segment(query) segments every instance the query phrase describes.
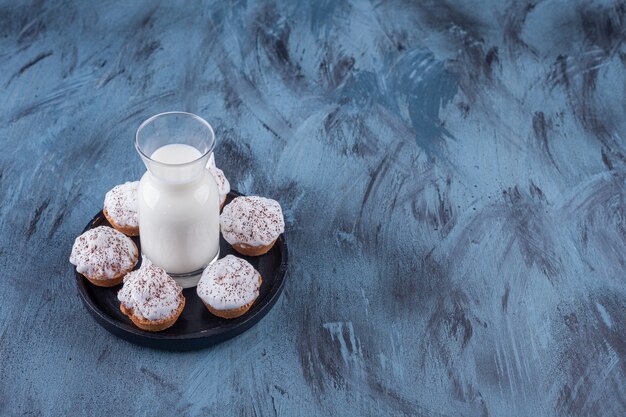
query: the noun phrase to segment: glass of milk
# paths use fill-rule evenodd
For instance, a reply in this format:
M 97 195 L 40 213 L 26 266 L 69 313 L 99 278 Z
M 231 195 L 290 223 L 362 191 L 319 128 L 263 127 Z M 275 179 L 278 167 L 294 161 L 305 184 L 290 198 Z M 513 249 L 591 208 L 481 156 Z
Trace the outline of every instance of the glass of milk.
M 215 144 L 215 134 L 210 124 L 197 115 L 183 112 L 168 112 L 153 116 L 141 124 L 136 133 L 135 146 L 147 169 L 140 181 L 138 192 L 139 226 L 142 254 L 154 264 L 163 268 L 185 288 L 196 285 L 204 268 L 219 257 L 219 196 L 217 186 L 206 166 Z

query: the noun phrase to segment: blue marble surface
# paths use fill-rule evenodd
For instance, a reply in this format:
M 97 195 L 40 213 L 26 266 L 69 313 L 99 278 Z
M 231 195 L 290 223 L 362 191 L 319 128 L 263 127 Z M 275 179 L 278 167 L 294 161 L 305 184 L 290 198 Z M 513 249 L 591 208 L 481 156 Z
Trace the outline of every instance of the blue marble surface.
M 167 415 L 626 416 L 626 142 L 625 4 L 617 1 L 293 1 L 177 2 L 0 2 L 0 327 L 0 415 Z M 218 132 L 217 160 L 236 190 L 279 199 L 285 210 L 291 265 L 285 292 L 270 315 L 246 334 L 213 348 L 190 353 L 165 353 L 131 345 L 102 330 L 80 304 L 68 258 L 73 240 L 101 206 L 105 192 L 118 183 L 139 177 L 144 169 L 131 144 L 140 121 L 168 109 L 192 111 L 210 120 Z

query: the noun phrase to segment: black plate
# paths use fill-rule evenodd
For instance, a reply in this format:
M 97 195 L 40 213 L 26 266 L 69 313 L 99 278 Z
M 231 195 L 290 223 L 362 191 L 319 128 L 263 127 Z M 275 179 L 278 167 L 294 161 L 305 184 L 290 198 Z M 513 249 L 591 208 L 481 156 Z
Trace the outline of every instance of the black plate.
M 220 258 L 230 254 L 246 259 L 258 270 L 263 279 L 259 296 L 248 312 L 239 318 L 229 320 L 213 316 L 205 307 L 197 296 L 195 287 L 182 290 L 187 302 L 183 311 L 173 327 L 160 332 L 147 332 L 135 327 L 129 319 L 120 312 L 117 294 L 122 285 L 109 288 L 98 287 L 93 285 L 79 273 L 75 273 L 79 294 L 87 309 L 100 325 L 113 334 L 130 342 L 154 348 L 170 350 L 193 350 L 209 346 L 224 341 L 242 333 L 260 321 L 272 308 L 281 294 L 286 276 L 288 256 L 287 246 L 282 234 L 277 240 L 274 246 L 267 254 L 256 257 L 247 257 L 236 252 L 220 235 Z M 101 210 L 89 223 L 83 232 L 99 226 L 110 226 Z M 232 191 L 228 196 L 226 204 L 239 194 Z M 140 250 L 140 239 L 134 236 L 133 240 Z M 140 260 L 135 269 L 140 266 Z

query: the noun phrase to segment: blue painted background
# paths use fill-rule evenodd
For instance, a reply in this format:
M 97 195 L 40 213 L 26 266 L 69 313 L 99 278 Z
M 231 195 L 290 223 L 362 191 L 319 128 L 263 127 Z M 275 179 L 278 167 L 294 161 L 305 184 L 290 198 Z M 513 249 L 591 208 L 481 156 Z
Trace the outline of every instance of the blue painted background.
M 617 1 L 324 1 L 238 1 L 207 4 L 168 2 L 0 2 L 0 35 L 0 415 L 202 415 L 619 416 L 626 415 L 626 142 L 625 4 Z M 192 111 L 212 122 L 218 134 L 217 160 L 236 190 L 276 198 L 284 207 L 292 262 L 285 292 L 273 311 L 257 326 L 235 339 L 205 351 L 171 354 L 133 346 L 111 336 L 91 319 L 79 301 L 68 257 L 73 240 L 101 206 L 105 192 L 116 184 L 139 177 L 144 169 L 131 144 L 140 121 L 168 109 Z

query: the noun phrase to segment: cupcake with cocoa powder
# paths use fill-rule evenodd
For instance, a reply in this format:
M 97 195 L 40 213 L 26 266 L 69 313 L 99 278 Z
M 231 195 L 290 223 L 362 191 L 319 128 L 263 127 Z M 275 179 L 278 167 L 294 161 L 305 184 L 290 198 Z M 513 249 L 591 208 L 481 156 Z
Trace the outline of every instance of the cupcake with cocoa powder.
M 185 300 L 180 285 L 161 268 L 153 265 L 148 260 L 141 268 L 128 274 L 124 279 L 124 284 L 117 297 L 121 303 L 120 310 L 140 329 L 153 332 L 164 330 L 172 326 L 181 314 L 185 305 Z
M 225 176 L 223 171 L 216 166 L 215 161 L 214 154 L 212 153 L 207 164 L 207 168 L 213 177 L 217 185 L 219 195 L 220 205 L 220 209 L 223 208 L 225 201 L 230 190 L 230 184 L 228 180 Z
M 244 260 L 232 255 L 228 255 L 210 265 L 205 269 L 197 286 L 197 294 L 210 312 L 219 317 L 230 319 L 239 317 L 248 311 L 259 295 L 259 291 L 262 281 L 262 277 L 251 264 Z
M 137 236 L 139 231 L 137 193 L 139 182 L 135 181 L 118 185 L 106 193 L 104 203 L 103 213 L 111 225 L 119 231 L 129 236 Z
M 131 238 L 112 228 L 105 226 L 100 226 L 89 230 L 77 237 L 73 245 L 69 262 L 76 266 L 76 270 L 88 279 L 92 284 L 103 287 L 111 287 L 121 283 L 125 275 L 133 269 L 138 260 L 138 249 Z
M 263 197 L 253 196 L 242 196 L 234 199 L 224 208 L 220 218 L 220 224 L 223 237 L 239 253 L 249 256 L 257 256 L 267 253 L 273 246 L 276 240 L 284 231 L 284 221 L 281 206 L 277 201 Z

